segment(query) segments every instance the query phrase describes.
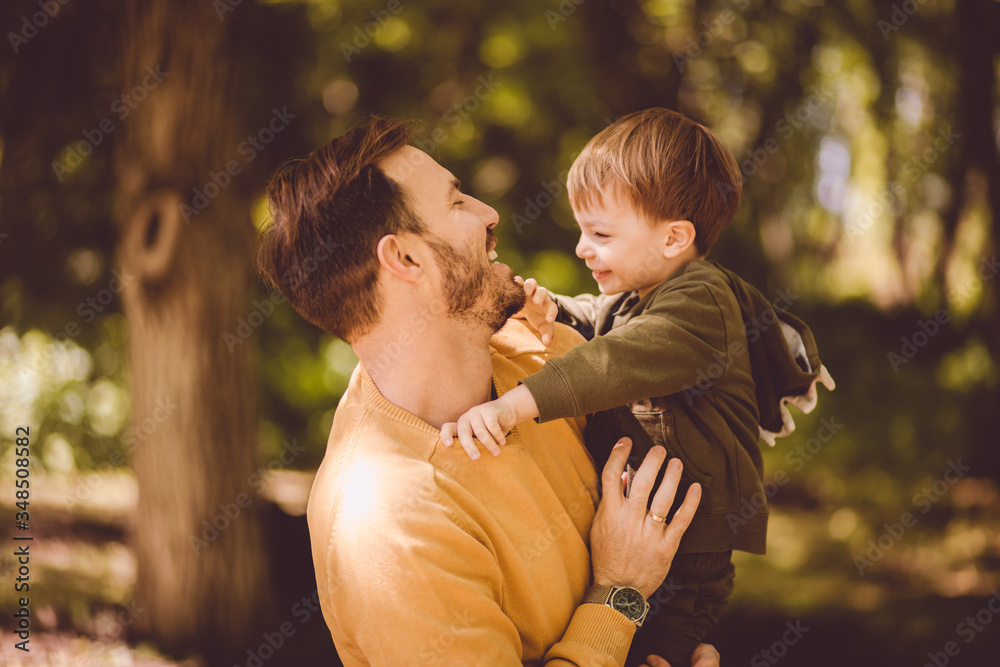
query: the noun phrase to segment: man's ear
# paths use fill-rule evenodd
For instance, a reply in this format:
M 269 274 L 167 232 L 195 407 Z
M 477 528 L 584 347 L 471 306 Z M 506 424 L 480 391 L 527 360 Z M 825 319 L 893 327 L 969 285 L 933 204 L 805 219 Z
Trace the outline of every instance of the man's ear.
M 418 250 L 408 235 L 387 234 L 381 238 L 377 246 L 377 257 L 381 267 L 396 277 L 409 281 L 416 281 L 423 271 Z
M 696 231 L 692 223 L 687 220 L 673 220 L 665 223 L 665 230 L 663 251 L 666 258 L 676 258 L 690 247 L 694 245 L 696 233 Z

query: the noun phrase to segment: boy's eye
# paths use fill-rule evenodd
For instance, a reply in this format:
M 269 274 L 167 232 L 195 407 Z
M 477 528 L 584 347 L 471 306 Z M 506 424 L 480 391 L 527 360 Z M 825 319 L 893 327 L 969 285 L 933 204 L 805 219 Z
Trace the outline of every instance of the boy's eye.
M 594 236 L 599 239 L 606 239 L 611 237 L 609 235 L 598 232 L 594 232 Z

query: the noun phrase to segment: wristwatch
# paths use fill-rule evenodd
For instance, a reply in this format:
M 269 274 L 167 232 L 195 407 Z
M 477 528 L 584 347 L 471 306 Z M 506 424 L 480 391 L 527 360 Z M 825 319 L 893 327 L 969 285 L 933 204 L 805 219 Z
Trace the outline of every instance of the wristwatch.
M 592 603 L 606 605 L 619 612 L 635 623 L 637 627 L 641 627 L 649 610 L 649 606 L 644 596 L 635 588 L 624 586 L 596 586 L 590 586 L 581 603 Z

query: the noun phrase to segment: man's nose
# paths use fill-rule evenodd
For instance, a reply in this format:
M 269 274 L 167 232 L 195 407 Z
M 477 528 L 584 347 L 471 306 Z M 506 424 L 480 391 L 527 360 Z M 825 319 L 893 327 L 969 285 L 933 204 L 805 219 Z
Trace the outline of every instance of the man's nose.
M 499 223 L 499 214 L 495 209 L 488 205 L 482 204 L 485 210 L 484 212 L 485 216 L 487 229 L 492 229 Z
M 490 206 L 473 197 L 469 197 L 470 204 L 475 207 L 477 216 L 484 220 L 487 229 L 492 229 L 499 223 L 499 215 L 497 211 Z
M 499 220 L 499 216 L 496 210 L 492 209 L 492 207 L 489 207 L 490 213 L 487 223 L 487 229 L 491 230 L 498 224 Z

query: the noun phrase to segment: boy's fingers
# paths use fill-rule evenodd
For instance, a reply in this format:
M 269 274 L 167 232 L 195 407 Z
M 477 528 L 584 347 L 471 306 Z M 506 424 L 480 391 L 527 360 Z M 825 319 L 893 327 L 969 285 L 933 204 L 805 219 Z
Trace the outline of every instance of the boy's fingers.
M 458 425 L 457 435 L 462 446 L 472 459 L 478 459 L 480 456 L 478 449 L 473 439 L 471 426 L 467 418 L 462 417 Z
M 484 417 L 484 422 L 490 434 L 498 445 L 505 445 L 505 436 L 496 413 L 491 411 L 488 415 Z M 498 449 L 496 453 L 500 453 Z
M 522 277 L 515 275 L 513 279 L 518 284 L 523 286 L 524 284 L 524 280 Z
M 493 437 L 482 418 L 473 422 L 473 426 L 476 436 L 489 452 L 495 456 L 499 456 L 500 451 Z
M 464 443 L 462 443 L 463 448 L 472 460 L 477 460 L 480 456 L 478 449 L 474 444 L 470 446 Z
M 554 326 L 552 322 L 548 320 L 540 322 L 537 328 L 541 334 L 541 338 L 543 345 L 547 346 L 551 344 L 554 334 Z
M 445 447 L 451 447 L 453 443 L 453 440 L 457 432 L 457 423 L 452 422 L 442 425 L 440 439 Z

